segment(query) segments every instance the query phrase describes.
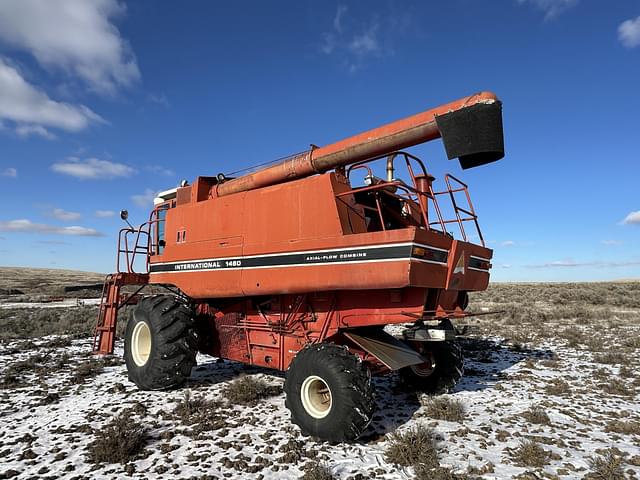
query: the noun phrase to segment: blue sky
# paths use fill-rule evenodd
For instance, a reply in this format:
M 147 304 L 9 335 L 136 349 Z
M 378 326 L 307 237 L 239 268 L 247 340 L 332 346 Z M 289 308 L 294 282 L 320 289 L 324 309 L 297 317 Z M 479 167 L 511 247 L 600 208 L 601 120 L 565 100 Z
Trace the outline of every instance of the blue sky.
M 494 91 L 503 100 L 506 155 L 502 161 L 462 173 L 457 163 L 446 160 L 440 141 L 413 148 L 438 178 L 448 171 L 468 182 L 488 245 L 494 249 L 494 281 L 578 281 L 640 278 L 639 114 L 640 108 L 640 1 L 538 0 L 454 1 L 288 2 L 156 2 L 3 0 L 0 4 L 0 185 L 5 197 L 0 212 L 0 265 L 66 268 L 105 272 L 114 270 L 115 236 L 121 224 L 116 211 L 128 207 L 132 222 L 145 221 L 154 193 L 200 175 L 228 172 L 306 149 L 310 143 L 322 145 L 484 89 Z

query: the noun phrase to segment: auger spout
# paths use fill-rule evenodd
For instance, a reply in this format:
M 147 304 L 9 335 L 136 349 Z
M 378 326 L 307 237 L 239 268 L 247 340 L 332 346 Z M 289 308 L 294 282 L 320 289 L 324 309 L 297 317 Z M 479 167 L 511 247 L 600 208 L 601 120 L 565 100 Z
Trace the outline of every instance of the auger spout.
M 361 133 L 322 147 L 315 148 L 258 171 L 222 183 L 217 186 L 217 196 L 224 196 L 298 179 L 344 166 L 430 141 L 442 137 L 449 160 L 458 157 L 463 170 L 498 160 L 504 156 L 501 103 L 492 92 L 481 92 L 406 118 Z

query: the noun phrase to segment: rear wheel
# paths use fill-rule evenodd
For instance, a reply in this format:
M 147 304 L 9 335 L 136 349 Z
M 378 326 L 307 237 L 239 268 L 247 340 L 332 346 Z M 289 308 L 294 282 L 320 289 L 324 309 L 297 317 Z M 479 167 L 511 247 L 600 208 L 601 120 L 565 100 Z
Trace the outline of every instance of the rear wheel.
M 194 365 L 197 348 L 197 340 L 194 332 L 192 311 L 183 302 L 172 296 L 154 296 L 143 298 L 133 311 L 127 324 L 125 334 L 124 358 L 130 380 L 143 390 L 164 390 L 180 386 L 187 381 Z
M 333 344 L 315 344 L 307 347 L 300 351 L 293 360 L 287 372 L 285 383 L 286 405 L 291 412 L 292 422 L 298 425 L 304 433 L 331 442 L 338 442 L 354 440 L 362 434 L 370 422 L 375 408 L 375 404 L 370 374 L 368 370 L 356 355 L 350 353 L 345 347 Z
M 401 381 L 409 387 L 422 392 L 432 394 L 441 394 L 450 392 L 463 375 L 463 355 L 461 347 L 454 341 L 447 341 L 443 342 L 420 342 L 426 344 L 422 355 L 430 360 L 421 364 L 405 367 L 400 370 Z

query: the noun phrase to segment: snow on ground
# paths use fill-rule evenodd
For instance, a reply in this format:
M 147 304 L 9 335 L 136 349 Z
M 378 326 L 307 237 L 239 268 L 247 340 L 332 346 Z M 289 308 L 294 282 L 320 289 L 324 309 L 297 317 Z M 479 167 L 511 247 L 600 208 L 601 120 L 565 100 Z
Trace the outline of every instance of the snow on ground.
M 187 388 L 169 392 L 141 392 L 128 380 L 122 358 L 122 345 L 118 343 L 116 356 L 100 365 L 90 355 L 90 340 L 48 337 L 34 341 L 11 341 L 0 346 L 0 478 L 117 478 L 129 475 L 135 478 L 163 478 L 300 479 L 308 462 L 317 459 L 326 464 L 338 479 L 413 479 L 413 468 L 398 467 L 384 460 L 390 432 L 404 431 L 420 423 L 433 428 L 440 437 L 440 463 L 456 472 L 481 471 L 480 478 L 511 478 L 531 471 L 529 478 L 581 478 L 590 471 L 590 462 L 600 449 L 617 448 L 625 457 L 624 471 L 627 478 L 640 478 L 640 429 L 625 431 L 612 422 L 634 425 L 640 420 L 640 382 L 620 365 L 595 361 L 593 351 L 569 347 L 563 339 L 552 338 L 529 349 L 506 343 L 496 336 L 465 340 L 466 375 L 449 397 L 463 403 L 467 416 L 459 423 L 430 418 L 427 397 L 401 391 L 396 376 L 376 378 L 378 412 L 364 437 L 356 443 L 332 445 L 304 437 L 290 421 L 282 393 L 262 400 L 254 406 L 226 405 L 225 386 L 242 375 L 260 377 L 272 385 L 283 385 L 282 374 L 200 355 Z M 151 438 L 142 457 L 127 464 L 92 464 L 86 451 L 97 431 L 122 411 L 128 411 L 132 421 L 149 429 Z M 173 411 L 188 391 L 192 397 L 218 401 L 212 408 L 211 430 L 198 431 L 197 425 L 186 425 Z M 526 438 L 534 440 L 550 454 L 546 465 L 537 468 L 518 466 L 512 454 Z M 526 416 L 533 406 L 542 409 L 549 419 Z

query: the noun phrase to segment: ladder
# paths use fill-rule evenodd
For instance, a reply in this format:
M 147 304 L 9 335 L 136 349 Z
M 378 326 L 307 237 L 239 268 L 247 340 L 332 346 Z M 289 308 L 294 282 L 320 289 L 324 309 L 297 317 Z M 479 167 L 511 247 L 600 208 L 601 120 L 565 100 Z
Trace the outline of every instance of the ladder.
M 99 354 L 104 355 L 113 353 L 115 341 L 118 312 L 121 307 L 137 300 L 137 295 L 148 283 L 148 274 L 118 272 L 106 276 L 103 287 L 98 317 L 95 329 L 92 350 L 94 354 Z M 120 293 L 122 285 L 141 285 L 133 294 L 127 296 Z

